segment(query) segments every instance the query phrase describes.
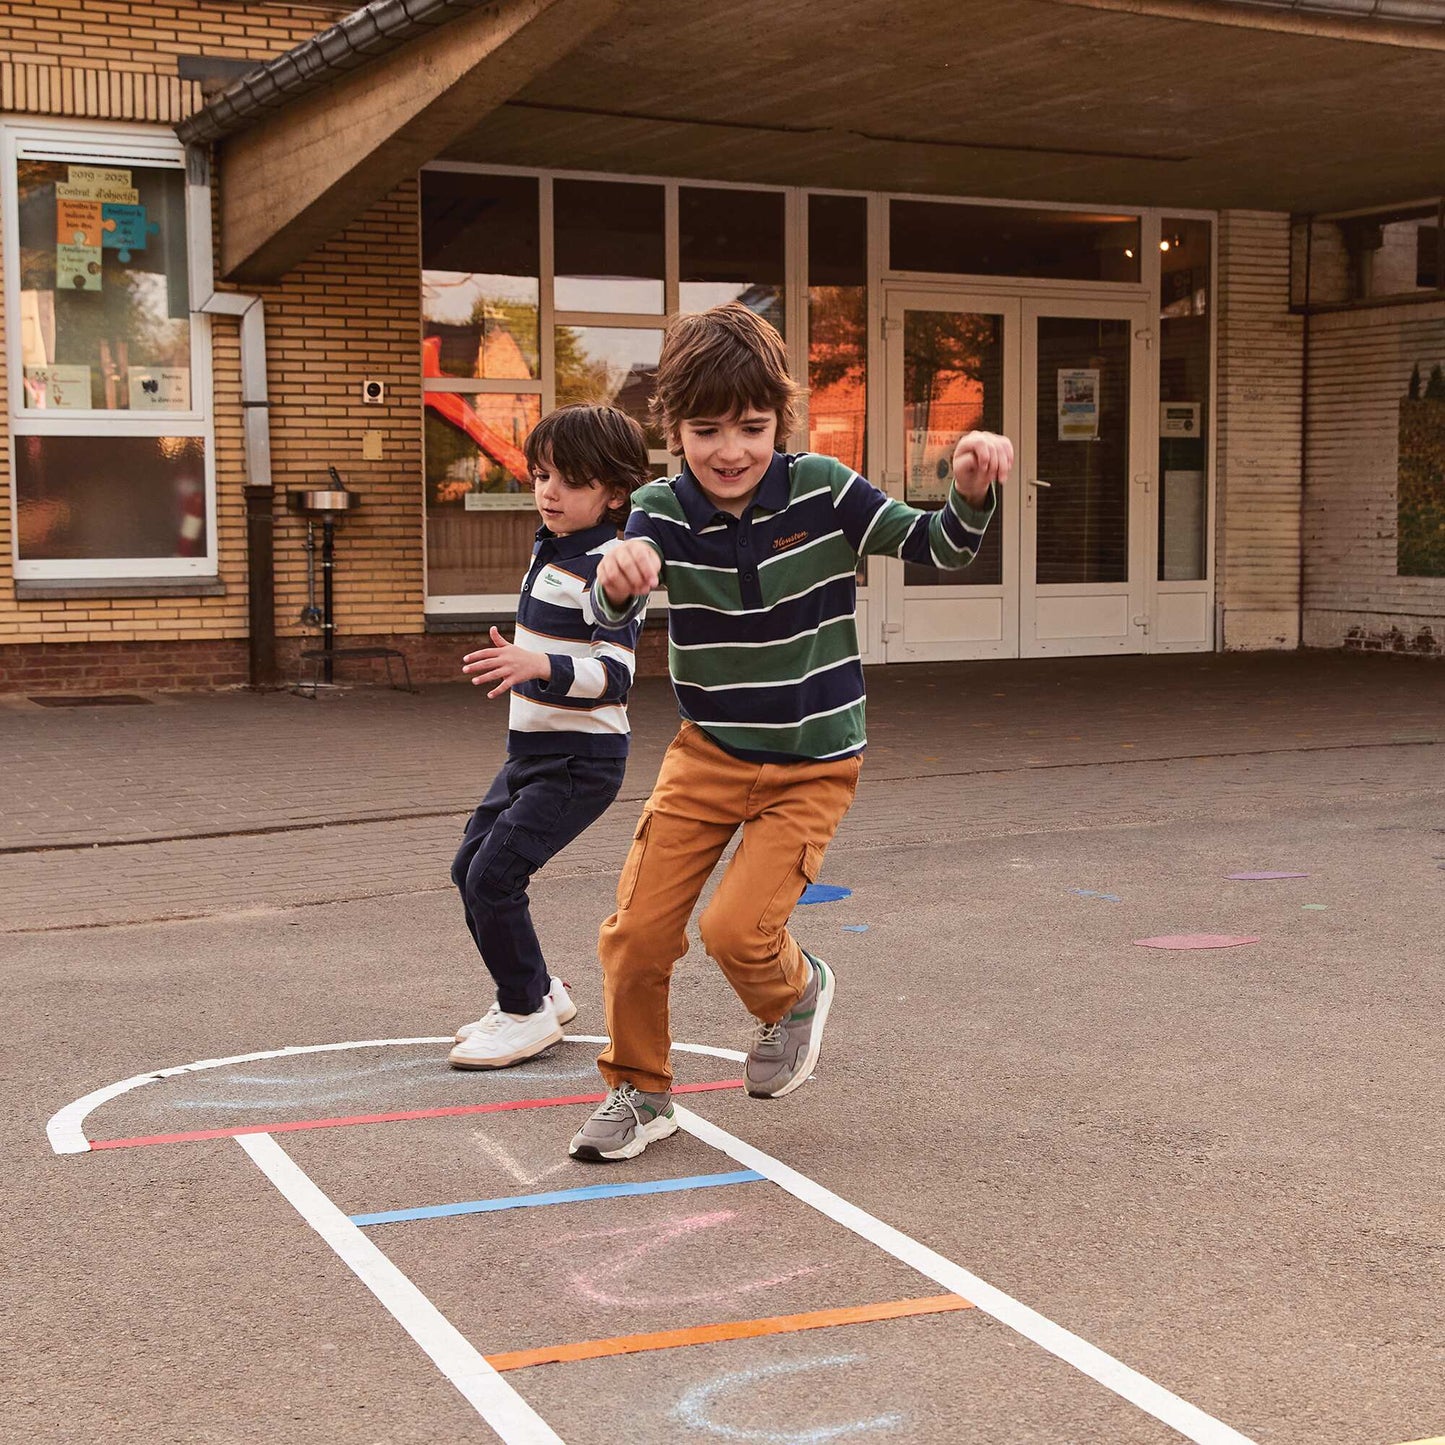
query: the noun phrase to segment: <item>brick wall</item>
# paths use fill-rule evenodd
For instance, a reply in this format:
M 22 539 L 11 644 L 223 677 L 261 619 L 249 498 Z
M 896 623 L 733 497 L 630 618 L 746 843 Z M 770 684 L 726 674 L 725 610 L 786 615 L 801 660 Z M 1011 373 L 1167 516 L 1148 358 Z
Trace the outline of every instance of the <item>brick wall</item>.
M 299 637 L 298 615 L 305 599 L 304 523 L 284 513 L 285 490 L 311 483 L 334 463 L 364 498 L 363 510 L 340 529 L 337 575 L 338 627 L 347 635 L 413 633 L 421 628 L 420 400 L 416 381 L 418 345 L 416 195 L 411 183 L 370 210 L 278 286 L 266 289 L 274 473 L 278 489 L 277 630 Z M 30 685 L 22 679 L 36 669 L 54 686 L 69 666 L 79 690 L 91 688 L 113 658 L 116 687 L 148 647 L 155 660 L 143 669 L 152 686 L 226 685 L 244 681 L 247 625 L 244 454 L 238 323 L 216 317 L 212 329 L 218 554 L 223 595 L 17 600 L 13 591 L 8 455 L 0 448 L 0 648 L 6 648 L 0 690 Z M 0 11 L 0 109 L 23 116 L 172 124 L 202 103 L 198 84 L 177 77 L 178 57 L 200 55 L 263 60 L 288 48 L 354 8 L 349 4 L 179 3 L 62 0 L 44 5 L 19 2 Z M 388 383 L 387 406 L 362 408 L 358 389 L 362 376 L 379 376 Z M 382 433 L 382 461 L 361 461 L 361 436 L 368 428 Z M 21 668 L 17 648 L 36 648 L 34 668 Z
M 1289 314 L 1289 221 L 1283 214 L 1235 211 L 1221 213 L 1219 226 L 1218 421 L 1217 462 L 1216 592 L 1224 647 L 1231 649 L 1296 647 L 1299 642 L 1302 358 L 1300 317 Z
M 1309 358 L 1309 429 L 1306 476 L 1306 645 L 1355 646 L 1438 653 L 1445 638 L 1445 577 L 1398 577 L 1396 564 L 1400 410 L 1414 365 L 1426 379 L 1435 364 L 1445 364 L 1445 303 L 1322 314 L 1311 318 Z

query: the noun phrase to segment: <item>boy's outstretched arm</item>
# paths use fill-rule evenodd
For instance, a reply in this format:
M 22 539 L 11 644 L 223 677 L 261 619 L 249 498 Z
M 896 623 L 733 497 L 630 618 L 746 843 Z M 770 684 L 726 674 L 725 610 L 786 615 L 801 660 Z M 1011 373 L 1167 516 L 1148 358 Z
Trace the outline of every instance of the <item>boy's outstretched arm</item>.
M 995 507 L 996 488 L 1010 477 L 1014 460 L 1012 443 L 1005 436 L 975 431 L 962 436 L 954 449 L 952 483 L 942 508 L 925 511 L 884 495 L 859 475 L 847 473 L 844 485 L 835 491 L 835 506 L 846 536 L 858 555 L 891 555 L 913 562 L 949 570 L 961 569 L 974 560 Z
M 462 671 L 476 686 L 497 683 L 488 693 L 488 697 L 495 697 L 528 680 L 548 681 L 552 675 L 552 660 L 547 654 L 531 650 L 508 641 L 495 625 L 489 630 L 493 646 L 465 654 Z
M 592 595 L 594 609 L 599 619 L 609 626 L 616 627 L 632 620 L 642 612 L 649 594 L 659 584 L 662 569 L 659 551 L 652 542 L 632 536 L 607 552 L 599 563 Z

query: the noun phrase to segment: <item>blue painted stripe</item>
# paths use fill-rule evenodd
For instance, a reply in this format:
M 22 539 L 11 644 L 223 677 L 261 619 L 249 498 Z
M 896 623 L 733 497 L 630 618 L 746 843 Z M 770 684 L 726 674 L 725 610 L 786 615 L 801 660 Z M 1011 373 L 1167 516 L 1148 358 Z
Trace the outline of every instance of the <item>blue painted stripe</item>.
M 765 1177 L 753 1169 L 655 1181 L 606 1184 L 530 1195 L 505 1197 L 349 1216 L 352 1222 L 361 1227 L 387 1223 L 481 1213 L 608 1198 L 706 1188 L 760 1181 Z

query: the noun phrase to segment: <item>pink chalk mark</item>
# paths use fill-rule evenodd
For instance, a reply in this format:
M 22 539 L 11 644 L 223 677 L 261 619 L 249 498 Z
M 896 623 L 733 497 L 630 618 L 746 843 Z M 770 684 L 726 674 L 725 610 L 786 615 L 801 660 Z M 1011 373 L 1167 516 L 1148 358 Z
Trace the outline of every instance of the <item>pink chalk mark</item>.
M 1232 881 L 1262 881 L 1301 878 L 1312 876 L 1305 872 L 1271 871 L 1247 871 L 1229 874 L 1225 876 Z
M 718 1303 L 736 1296 L 767 1289 L 801 1277 L 835 1268 L 836 1262 L 805 1266 L 782 1274 L 758 1278 L 736 1278 L 721 1288 L 685 1293 L 657 1295 L 619 1288 L 621 1277 L 643 1269 L 659 1247 L 702 1231 L 727 1226 L 737 1218 L 737 1211 L 727 1209 L 656 1223 L 621 1227 L 593 1233 L 562 1236 L 562 1241 L 640 1236 L 636 1244 L 594 1262 L 588 1270 L 570 1276 L 576 1291 L 595 1302 L 608 1306 L 634 1308 L 701 1303 Z
M 1258 943 L 1261 939 L 1257 936 L 1243 936 L 1204 934 L 1188 934 L 1156 937 L 1134 941 L 1136 946 L 1172 950 L 1211 949 L 1225 948 Z

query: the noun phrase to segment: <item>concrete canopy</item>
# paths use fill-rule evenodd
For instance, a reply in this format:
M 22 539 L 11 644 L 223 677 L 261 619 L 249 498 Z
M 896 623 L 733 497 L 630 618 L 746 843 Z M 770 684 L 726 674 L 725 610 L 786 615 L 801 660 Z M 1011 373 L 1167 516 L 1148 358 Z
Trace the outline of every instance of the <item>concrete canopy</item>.
M 355 69 L 329 71 L 324 59 L 295 100 L 255 115 L 231 105 L 229 94 L 206 110 L 228 115 L 221 134 L 221 272 L 229 279 L 248 282 L 277 279 L 325 239 L 345 226 L 359 210 L 388 192 L 617 10 L 622 0 L 506 0 L 485 4 L 456 4 L 457 16 L 409 36 L 404 44 Z M 209 115 L 204 111 L 181 127 L 183 138 L 206 138 Z M 378 0 L 366 11 L 396 11 L 405 25 L 406 6 Z M 235 90 L 247 90 L 244 76 Z
M 1436 195 L 1445 189 L 1445 134 L 1434 121 L 1445 77 L 1445 29 L 1436 24 L 1379 26 L 1200 0 L 991 0 L 835 0 L 827 6 L 784 0 L 736 0 L 724 9 L 695 0 L 639 0 L 559 59 L 442 152 L 450 160 L 787 184 L 1112 204 L 1331 211 Z

